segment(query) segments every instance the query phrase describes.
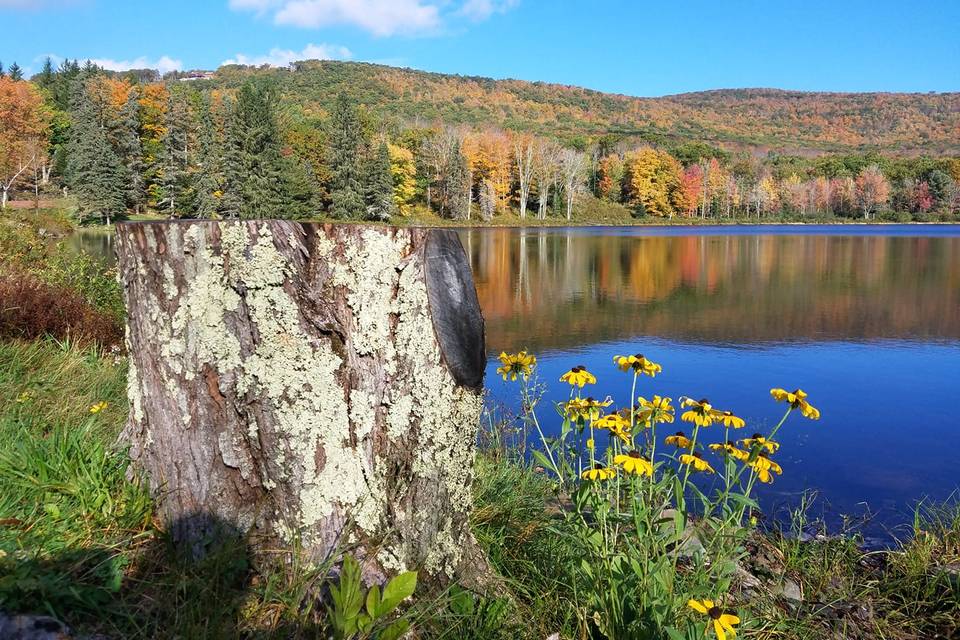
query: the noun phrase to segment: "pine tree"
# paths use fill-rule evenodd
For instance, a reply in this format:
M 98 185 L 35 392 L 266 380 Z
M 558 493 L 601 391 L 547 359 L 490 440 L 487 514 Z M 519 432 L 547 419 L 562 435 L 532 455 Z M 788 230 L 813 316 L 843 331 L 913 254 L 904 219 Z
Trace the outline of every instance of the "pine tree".
M 342 93 L 338 98 L 332 114 L 329 134 L 328 163 L 331 173 L 330 187 L 331 207 L 330 214 L 336 218 L 346 219 L 363 217 L 366 209 L 363 196 L 361 159 L 366 145 L 358 112 L 355 105 Z
M 48 55 L 44 61 L 41 71 L 34 79 L 35 84 L 46 90 L 52 90 L 55 79 L 52 59 Z
M 363 184 L 367 218 L 371 220 L 388 221 L 397 211 L 394 195 L 393 181 L 389 151 L 387 144 L 382 142 L 375 153 L 371 155 L 366 164 L 365 179 Z
M 132 89 L 129 94 L 126 102 L 119 113 L 119 117 L 113 124 L 112 138 L 117 155 L 123 167 L 126 187 L 125 196 L 128 208 L 133 208 L 138 214 L 145 201 L 145 188 L 143 151 L 139 134 L 139 95 L 137 89 Z
M 231 113 L 224 159 L 225 196 L 223 205 L 226 214 L 244 219 L 263 218 L 302 218 L 312 213 L 316 189 L 300 165 L 284 155 L 273 107 L 273 94 L 269 87 L 247 83 L 239 91 Z
M 21 67 L 15 62 L 9 67 L 8 73 L 9 79 L 17 81 L 23 80 L 23 73 Z
M 90 96 L 87 86 L 88 74 L 80 74 L 74 84 L 71 102 L 71 133 L 69 144 L 66 177 L 77 198 L 81 215 L 89 214 L 104 219 L 109 225 L 110 219 L 125 214 L 124 193 L 124 175 L 123 168 L 112 147 L 102 126 L 97 108 Z
M 197 150 L 198 170 L 195 181 L 195 212 L 198 218 L 211 218 L 216 217 L 220 204 L 218 196 L 220 189 L 218 177 L 221 172 L 217 154 L 216 135 L 209 99 L 205 96 L 201 99 Z
M 171 93 L 165 120 L 165 133 L 162 140 L 162 150 L 160 160 L 161 177 L 160 182 L 162 197 L 158 204 L 172 217 L 186 217 L 192 213 L 192 193 L 190 182 L 188 146 L 188 130 L 190 115 L 185 99 L 175 93 Z

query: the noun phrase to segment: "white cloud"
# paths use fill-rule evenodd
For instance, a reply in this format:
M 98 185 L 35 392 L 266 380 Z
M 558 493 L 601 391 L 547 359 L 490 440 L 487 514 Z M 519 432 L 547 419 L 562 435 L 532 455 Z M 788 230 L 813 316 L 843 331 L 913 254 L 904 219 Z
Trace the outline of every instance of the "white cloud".
M 475 21 L 480 21 L 485 20 L 495 13 L 504 13 L 516 6 L 519 0 L 466 0 L 460 10 L 460 13 Z
M 315 59 L 348 59 L 352 57 L 351 51 L 344 46 L 324 44 L 316 45 L 311 43 L 298 52 L 288 49 L 274 48 L 266 55 L 256 55 L 236 54 L 233 58 L 226 60 L 221 64 L 236 64 L 254 66 L 268 65 L 278 67 L 284 67 L 296 61 Z M 261 1 L 263 0 L 242 0 L 246 2 Z
M 230 8 L 238 10 L 254 11 L 258 14 L 272 13 L 275 24 L 287 25 L 309 29 L 342 25 L 358 27 L 377 36 L 389 36 L 399 33 L 417 33 L 433 30 L 441 25 L 439 5 L 425 0 L 230 0 Z
M 154 69 L 158 71 L 162 74 L 172 71 L 178 71 L 183 69 L 183 64 L 181 60 L 173 59 L 165 55 L 153 61 L 145 56 L 141 56 L 131 60 L 116 60 L 108 58 L 90 58 L 91 62 L 105 69 L 113 71 L 125 71 L 131 69 Z

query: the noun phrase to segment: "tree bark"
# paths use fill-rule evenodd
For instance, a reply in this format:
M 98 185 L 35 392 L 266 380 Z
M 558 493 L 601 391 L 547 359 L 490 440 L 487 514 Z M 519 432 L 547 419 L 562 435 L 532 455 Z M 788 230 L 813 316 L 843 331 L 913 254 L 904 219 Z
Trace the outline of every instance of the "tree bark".
M 248 536 L 253 550 L 297 547 L 317 562 L 350 545 L 373 581 L 408 568 L 443 581 L 465 571 L 466 563 L 477 563 L 469 527 L 472 469 L 484 367 L 483 322 L 467 260 L 457 235 L 451 231 L 267 221 L 225 222 L 119 223 L 117 250 L 128 313 L 130 419 L 123 434 L 134 466 L 146 476 L 161 516 L 178 544 L 197 557 L 226 530 Z

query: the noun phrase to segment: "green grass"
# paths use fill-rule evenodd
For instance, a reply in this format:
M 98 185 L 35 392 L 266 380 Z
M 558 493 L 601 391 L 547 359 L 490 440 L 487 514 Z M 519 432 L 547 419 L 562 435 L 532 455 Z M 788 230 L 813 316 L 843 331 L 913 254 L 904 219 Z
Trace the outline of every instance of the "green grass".
M 0 344 L 0 558 L 0 610 L 53 614 L 82 632 L 101 633 L 111 638 L 325 638 L 325 608 L 317 596 L 325 587 L 328 567 L 308 567 L 294 550 L 282 555 L 276 569 L 255 575 L 243 544 L 224 548 L 198 564 L 178 556 L 155 522 L 146 490 L 128 481 L 126 453 L 114 444 L 126 418 L 125 361 L 97 351 L 51 341 Z M 787 575 L 802 587 L 804 602 L 792 604 L 764 591 L 737 596 L 752 616 L 741 637 L 800 640 L 835 637 L 892 639 L 948 638 L 960 628 L 960 583 L 951 571 L 960 566 L 960 505 L 920 507 L 913 533 L 897 551 L 865 554 L 854 537 L 805 542 L 775 531 L 753 539 L 753 558 L 773 575 Z M 561 638 L 580 638 L 577 611 L 583 611 L 579 563 L 556 509 L 557 501 L 547 480 L 502 448 L 487 451 L 477 459 L 473 530 L 501 580 L 499 587 L 482 597 L 455 587 L 443 593 L 420 593 L 406 614 L 421 638 L 477 639 L 542 638 L 558 632 Z M 90 406 L 107 401 L 107 409 L 91 415 Z

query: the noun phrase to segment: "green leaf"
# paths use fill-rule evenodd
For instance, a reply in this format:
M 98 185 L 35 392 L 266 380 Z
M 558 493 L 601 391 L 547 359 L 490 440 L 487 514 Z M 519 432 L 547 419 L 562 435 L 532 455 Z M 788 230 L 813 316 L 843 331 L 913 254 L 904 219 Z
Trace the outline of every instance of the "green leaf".
M 378 618 L 382 617 L 393 611 L 404 599 L 412 595 L 416 589 L 417 576 L 417 572 L 405 572 L 398 575 L 388 582 L 384 589 L 381 603 L 378 608 Z
M 402 619 L 396 621 L 379 634 L 378 640 L 396 640 L 406 633 L 410 625 L 409 621 Z
M 374 585 L 369 590 L 366 597 L 366 613 L 372 618 L 377 618 L 378 612 L 381 602 L 380 591 L 378 586 Z
M 541 466 L 551 471 L 555 474 L 559 475 L 557 470 L 554 466 L 549 460 L 541 451 L 534 449 L 532 452 L 534 458 L 538 463 Z

